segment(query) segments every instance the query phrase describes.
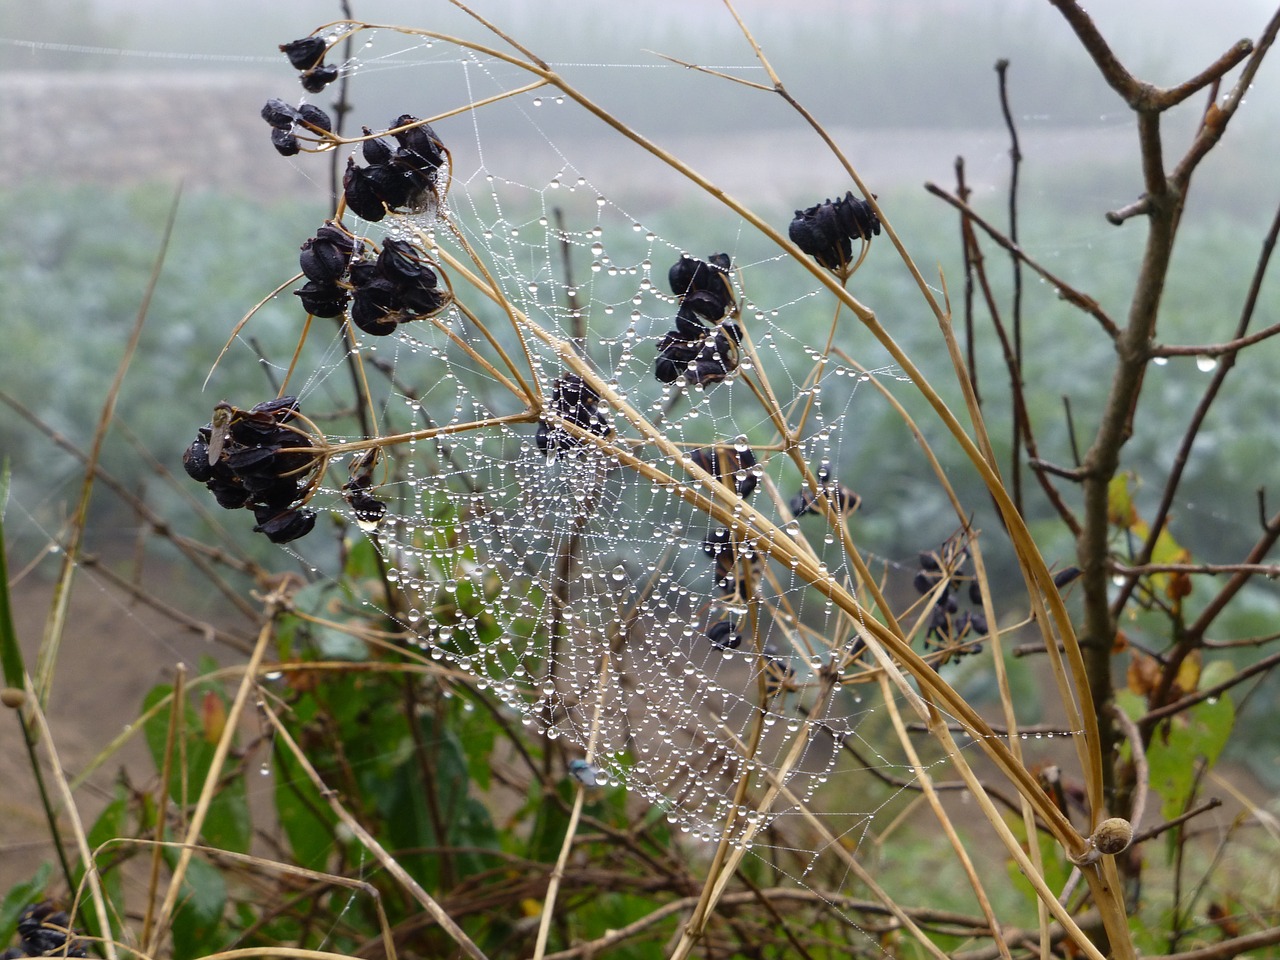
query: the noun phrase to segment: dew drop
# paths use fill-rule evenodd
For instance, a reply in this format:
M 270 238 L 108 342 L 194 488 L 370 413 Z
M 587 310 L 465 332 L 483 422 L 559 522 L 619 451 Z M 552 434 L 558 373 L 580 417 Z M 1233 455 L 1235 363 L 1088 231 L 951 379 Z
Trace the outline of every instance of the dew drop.
M 1212 372 L 1218 365 L 1218 361 L 1215 357 L 1204 355 L 1196 357 L 1196 368 L 1202 372 Z

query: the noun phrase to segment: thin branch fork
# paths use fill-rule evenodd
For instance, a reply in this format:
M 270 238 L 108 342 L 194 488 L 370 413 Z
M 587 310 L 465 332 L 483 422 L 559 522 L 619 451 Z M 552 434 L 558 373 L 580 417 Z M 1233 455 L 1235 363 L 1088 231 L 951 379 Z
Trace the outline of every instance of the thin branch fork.
M 1275 653 L 1244 668 L 1228 679 L 1214 686 L 1188 695 L 1178 700 L 1151 710 L 1138 721 L 1139 726 L 1146 732 L 1159 721 L 1182 712 L 1201 702 L 1218 696 L 1253 676 L 1266 672 L 1280 665 L 1280 653 Z
M 1234 354 L 1247 347 L 1267 339 L 1280 333 L 1280 323 L 1276 323 L 1255 333 L 1218 344 L 1202 345 L 1176 345 L 1156 346 L 1151 349 L 1151 356 L 1156 357 L 1170 357 L 1191 356 L 1220 357 Z
M 1110 337 L 1115 340 L 1119 335 L 1119 328 L 1097 301 L 1070 285 L 1037 262 L 1001 231 L 980 215 L 967 203 L 934 183 L 927 182 L 925 189 L 953 207 L 978 226 L 996 243 L 1031 269 L 1055 288 L 1064 300 L 1096 319 Z
M 1248 38 L 1238 41 L 1209 66 L 1188 80 L 1171 88 L 1162 88 L 1139 80 L 1124 67 L 1085 10 L 1074 0 L 1049 0 L 1064 17 L 1095 62 L 1105 80 L 1135 112 L 1156 113 L 1170 109 L 1216 81 L 1254 52 L 1254 45 Z
M 1271 578 L 1280 577 L 1280 564 L 1241 563 L 1229 564 L 1195 564 L 1181 563 L 1128 565 L 1116 562 L 1111 564 L 1113 571 L 1122 575 L 1138 577 L 1150 574 L 1169 573 L 1202 574 L 1206 575 L 1229 574 L 1261 575 Z

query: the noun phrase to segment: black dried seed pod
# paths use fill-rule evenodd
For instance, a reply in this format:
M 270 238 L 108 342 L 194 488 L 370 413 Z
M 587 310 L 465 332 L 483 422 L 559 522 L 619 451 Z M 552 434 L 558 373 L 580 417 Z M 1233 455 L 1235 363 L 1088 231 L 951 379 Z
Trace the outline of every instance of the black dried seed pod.
M 697 291 L 709 292 L 725 303 L 731 298 L 727 280 L 732 263 L 726 253 L 714 254 L 705 261 L 683 255 L 669 270 L 668 279 L 673 293 L 680 296 Z
M 350 238 L 334 228 L 326 226 L 317 231 L 317 235 L 304 241 L 300 249 L 299 264 L 303 273 L 308 279 L 324 284 L 337 283 L 347 271 L 354 246 Z
M 720 481 L 732 487 L 740 496 L 747 497 L 755 490 L 758 480 L 753 470 L 757 463 L 754 453 L 749 447 L 740 450 L 735 447 L 721 445 L 713 447 L 697 449 L 690 455 L 695 464 Z
M 219 506 L 225 509 L 237 509 L 246 505 L 251 497 L 251 493 L 237 480 L 226 480 L 216 476 L 207 483 L 207 487 L 214 496 Z
M 394 332 L 400 318 L 401 308 L 393 286 L 390 282 L 382 278 L 377 278 L 357 289 L 352 303 L 351 320 L 363 331 L 374 336 L 385 336 Z
M 677 320 L 682 316 L 693 320 L 704 321 L 713 324 L 717 323 L 724 317 L 730 301 L 718 296 L 712 291 L 699 290 L 685 295 L 677 312 Z
M 875 212 L 867 201 L 854 197 L 851 192 L 847 192 L 844 198 L 837 200 L 834 205 L 838 222 L 845 236 L 851 239 L 870 240 L 873 235 L 880 235 L 881 225 Z
M 936 554 L 931 551 L 923 551 L 918 554 L 919 565 L 922 569 L 928 571 L 939 571 L 941 567 L 939 560 Z
M 361 148 L 363 156 L 366 162 L 373 165 L 389 163 L 392 159 L 393 153 L 386 141 L 379 139 L 364 140 Z M 367 137 L 372 135 L 372 130 L 367 126 L 362 128 L 363 134 Z
M 434 287 L 436 283 L 435 273 L 421 261 L 416 247 L 406 241 L 387 238 L 376 262 L 377 269 L 383 277 L 395 284 L 416 284 L 424 280 L 427 287 Z
M 300 117 L 299 110 L 286 102 L 277 98 L 271 98 L 262 106 L 261 115 L 266 122 L 274 128 L 289 130 Z
M 551 409 L 565 420 L 582 429 L 601 437 L 608 436 L 612 431 L 612 425 L 607 415 L 597 408 L 601 398 L 598 392 L 576 374 L 567 374 L 553 382 Z M 535 439 L 540 450 L 546 452 L 551 445 L 560 450 L 582 445 L 585 441 L 545 420 L 539 424 Z
M 253 529 L 266 535 L 271 542 L 279 544 L 290 542 L 308 534 L 315 526 L 316 514 L 309 510 L 286 509 L 278 512 L 269 509 L 255 508 L 255 518 L 258 522 Z
M 362 524 L 376 524 L 381 521 L 387 510 L 387 504 L 375 498 L 362 490 L 355 490 L 345 495 L 357 521 Z
M 369 168 L 360 167 L 356 165 L 353 158 L 348 158 L 348 165 L 343 177 L 344 198 L 349 209 L 358 216 L 370 222 L 377 222 L 384 218 L 387 211 L 369 175 Z
M 813 257 L 824 267 L 834 270 L 848 263 L 852 255 L 852 246 L 839 221 L 833 204 L 829 201 L 803 210 L 797 210 L 788 230 L 791 240 L 805 253 Z
M 824 465 L 815 472 L 820 491 L 826 496 L 836 510 L 842 514 L 855 512 L 860 507 L 861 497 L 851 489 L 835 481 L 828 467 Z M 789 506 L 793 516 L 797 517 L 818 512 L 818 499 L 806 484 L 791 500 Z
M 375 165 L 365 168 L 365 176 L 375 195 L 387 206 L 393 208 L 409 206 L 420 191 L 414 176 L 410 173 L 391 165 Z
M 415 127 L 392 134 L 402 148 L 411 153 L 415 162 L 419 164 L 418 169 L 429 168 L 438 168 L 444 161 L 444 144 L 429 124 L 422 123 Z M 392 123 L 393 128 L 415 123 L 419 119 L 407 113 L 396 118 Z
M 346 290 L 334 284 L 327 284 L 309 281 L 301 288 L 294 291 L 306 311 L 316 317 L 329 318 L 341 316 L 345 309 L 350 297 Z
M 198 482 L 207 482 L 213 477 L 213 469 L 208 460 L 208 446 L 205 440 L 197 438 L 184 452 L 182 457 L 184 470 L 194 480 Z
M 310 70 L 321 62 L 327 49 L 327 44 L 322 38 L 313 36 L 292 41 L 288 43 L 279 45 L 279 49 L 285 54 L 293 68 L 302 71 Z
M 402 304 L 407 311 L 411 311 L 416 316 L 430 316 L 440 311 L 448 302 L 448 297 L 446 293 L 431 286 L 426 286 L 424 281 L 422 284 L 403 288 L 399 291 Z
M 312 93 L 319 93 L 330 83 L 336 80 L 340 73 L 336 66 L 322 64 L 303 74 L 300 78 L 301 84 L 306 91 Z
M 43 957 L 48 956 L 65 956 L 79 958 L 87 957 L 85 947 L 81 941 L 68 937 L 69 919 L 66 913 L 56 909 L 51 901 L 45 901 L 28 906 L 19 919 L 17 928 L 22 941 L 22 948 L 15 956 Z
M 300 402 L 297 396 L 289 395 L 284 395 L 279 397 L 256 404 L 248 410 L 249 416 L 268 414 L 277 421 L 282 423 L 292 419 L 294 414 L 300 411 Z
M 982 603 L 982 593 L 980 584 L 976 579 L 969 582 L 969 599 L 972 604 L 980 607 Z
M 271 134 L 271 143 L 278 153 L 287 157 L 297 155 L 300 151 L 300 144 L 296 136 L 287 129 L 273 128 Z
M 243 479 L 253 476 L 266 477 L 275 477 L 280 472 L 275 460 L 281 449 L 277 446 L 250 446 L 233 450 L 224 456 L 223 461 L 232 472 Z
M 678 379 L 687 367 L 687 361 L 678 361 L 666 355 L 660 355 L 655 362 L 655 376 L 658 381 L 664 383 L 673 383 Z
M 938 583 L 942 578 L 942 574 L 937 571 L 920 570 L 915 573 L 913 580 L 913 586 L 917 593 L 923 595 L 928 593 L 935 588 Z
M 357 288 L 365 286 L 380 276 L 376 263 L 368 260 L 361 259 L 353 262 L 349 268 L 349 279 L 352 285 Z
M 728 528 L 721 527 L 712 531 L 705 539 L 703 543 L 703 552 L 711 559 L 718 560 L 723 557 L 732 557 L 734 553 L 734 544 L 731 532 Z
M 706 631 L 706 635 L 710 640 L 713 646 L 722 650 L 739 648 L 742 641 L 742 635 L 738 632 L 734 621 L 727 619 L 714 624 Z
M 332 120 L 324 110 L 311 104 L 303 104 L 298 109 L 299 119 L 326 132 L 332 131 Z
M 1053 575 L 1053 584 L 1060 590 L 1076 580 L 1083 573 L 1077 566 L 1070 566 L 1058 572 Z

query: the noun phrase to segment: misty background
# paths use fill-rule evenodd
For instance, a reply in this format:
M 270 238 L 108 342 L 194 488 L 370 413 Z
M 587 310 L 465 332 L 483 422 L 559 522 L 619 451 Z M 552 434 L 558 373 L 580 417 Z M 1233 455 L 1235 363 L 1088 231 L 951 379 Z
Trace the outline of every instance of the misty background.
M 141 299 L 175 190 L 183 190 L 175 232 L 104 461 L 114 475 L 178 525 L 201 526 L 189 497 L 156 478 L 156 462 L 177 471 L 180 452 L 218 399 L 262 395 L 264 378 L 250 351 L 240 347 L 204 393 L 199 386 L 227 335 L 246 310 L 294 271 L 298 246 L 332 210 L 327 157 L 278 157 L 258 112 L 269 96 L 330 108 L 338 87 L 308 97 L 277 47 L 343 15 L 336 1 L 0 0 L 0 218 L 1 305 L 0 385 L 48 425 L 85 448 Z M 1048 0 L 740 0 L 738 8 L 786 84 L 845 149 L 927 275 L 941 270 L 958 300 L 961 280 L 955 213 L 922 190 L 927 179 L 952 189 L 961 155 L 976 208 L 1003 226 L 1011 162 L 993 64 L 1009 59 L 1009 94 L 1022 148 L 1021 244 L 1042 262 L 1122 316 L 1144 236 L 1140 220 L 1116 229 L 1103 218 L 1141 193 L 1134 123 Z M 784 228 L 794 210 L 851 188 L 838 164 L 781 98 L 665 62 L 660 53 L 758 83 L 768 82 L 722 4 L 711 0 L 503 0 L 474 6 L 603 106 Z M 454 155 L 454 207 L 491 174 L 525 186 L 535 201 L 554 176 L 584 176 L 592 190 L 558 195 L 571 225 L 593 215 L 596 190 L 682 248 L 701 253 L 733 248 L 744 232 L 735 217 L 592 117 L 542 91 L 436 124 Z M 1228 337 L 1276 201 L 1280 124 L 1276 58 L 1271 58 L 1222 146 L 1198 169 L 1161 324 L 1168 342 L 1210 342 Z M 1174 528 L 1199 560 L 1235 560 L 1256 535 L 1256 489 L 1274 474 L 1274 386 L 1280 342 L 1262 343 L 1222 397 L 1184 484 Z M 931 482 L 917 481 L 919 458 L 895 415 L 869 400 L 838 466 L 865 498 L 858 536 L 874 553 L 906 562 L 953 531 L 955 519 Z M 1101 0 L 1089 8 L 1120 57 L 1141 79 L 1170 86 L 1199 72 L 1241 38 L 1258 36 L 1271 11 L 1264 0 Z M 487 60 L 461 65 L 457 49 L 376 38 L 374 48 L 357 49 L 349 134 L 363 124 L 379 129 L 403 112 L 428 117 L 528 79 Z M 1030 284 L 1026 304 L 1031 412 L 1048 457 L 1070 463 L 1060 398 L 1069 396 L 1082 423 L 1096 410 L 1109 350 L 1089 321 L 1042 285 Z M 10 407 L 0 419 L 0 453 L 14 465 L 14 492 L 4 520 L 17 567 L 53 542 L 79 492 L 82 467 Z M 882 240 L 855 279 L 856 293 L 875 308 L 935 383 L 950 381 L 949 364 L 906 272 Z M 1125 454 L 1136 472 L 1164 470 L 1205 376 L 1189 357 L 1152 370 L 1143 402 L 1150 411 Z M 352 0 L 355 18 L 423 27 L 503 47 L 449 3 Z M 289 355 L 301 316 L 289 297 L 259 314 L 253 332 L 267 355 Z M 96 549 L 126 552 L 139 536 L 136 518 L 109 498 L 97 498 Z M 1226 628 L 1240 636 L 1272 630 L 1279 603 L 1261 589 L 1243 599 Z M 1206 98 L 1200 95 L 1165 117 L 1171 166 L 1194 130 Z M 1071 563 L 1072 544 L 1034 502 L 1032 521 L 1052 562 Z M 996 404 L 1004 376 L 991 343 L 981 360 Z M 1275 322 L 1280 309 L 1274 283 L 1265 288 L 1254 326 Z M 985 491 L 957 476 L 963 500 L 985 507 Z M 1007 261 L 991 268 L 998 296 L 1008 294 Z M 782 288 L 758 296 L 779 304 L 799 294 Z M 263 549 L 246 530 L 231 531 L 250 551 Z

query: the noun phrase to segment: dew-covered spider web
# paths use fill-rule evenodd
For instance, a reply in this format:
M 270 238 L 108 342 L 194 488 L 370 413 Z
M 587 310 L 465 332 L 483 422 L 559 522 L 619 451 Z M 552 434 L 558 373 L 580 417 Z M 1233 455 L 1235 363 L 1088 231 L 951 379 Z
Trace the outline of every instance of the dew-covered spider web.
M 883 702 L 864 618 L 833 603 L 825 587 L 838 585 L 871 610 L 867 573 L 849 559 L 857 530 L 856 419 L 902 378 L 895 367 L 866 368 L 838 348 L 834 330 L 857 322 L 796 262 L 739 215 L 713 207 L 715 220 L 693 239 L 673 234 L 602 158 L 620 147 L 646 154 L 601 125 L 602 157 L 566 155 L 555 136 L 563 114 L 582 109 L 553 86 L 517 93 L 531 78 L 499 59 L 383 29 L 358 34 L 358 57 L 337 63 L 354 82 L 380 73 L 450 75 L 461 102 L 404 102 L 391 117 L 355 117 L 393 148 L 396 128 L 427 117 L 442 149 L 425 187 L 373 223 L 350 212 L 368 202 L 348 191 L 339 274 L 356 299 L 331 321 L 314 320 L 297 383 L 302 411 L 312 416 L 312 397 L 345 383 L 353 359 L 379 423 L 376 437 L 330 434 L 326 477 L 308 506 L 348 514 L 378 546 L 400 603 L 393 612 L 420 653 L 472 677 L 529 726 L 590 763 L 592 784 L 632 790 L 693 836 L 748 845 L 785 843 L 808 865 L 833 844 L 855 851 L 894 788 L 863 802 L 849 786 L 873 767 L 887 784 L 911 782 L 915 772 L 885 735 L 863 729 Z M 426 268 L 442 297 L 420 308 L 387 307 L 370 322 L 365 314 L 373 286 Z M 340 144 L 350 180 L 389 160 L 376 147 Z M 290 162 L 318 180 L 320 158 L 303 155 Z M 843 256 L 854 260 L 867 246 L 856 239 Z M 823 810 L 823 831 L 810 823 L 815 805 Z M 305 145 L 316 133 L 296 128 Z

